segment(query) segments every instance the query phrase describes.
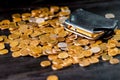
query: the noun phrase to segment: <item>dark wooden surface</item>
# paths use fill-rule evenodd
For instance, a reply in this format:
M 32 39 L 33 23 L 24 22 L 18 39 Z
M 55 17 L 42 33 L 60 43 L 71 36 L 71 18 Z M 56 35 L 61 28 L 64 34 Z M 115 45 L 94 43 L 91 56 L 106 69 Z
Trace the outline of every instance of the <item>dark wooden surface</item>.
M 51 68 L 50 67 L 46 68 L 43 68 L 39 66 L 39 62 L 47 59 L 47 57 L 43 57 L 35 59 L 31 57 L 27 57 L 13 58 L 12 59 L 11 54 L 9 51 L 9 54 L 1 56 L 0 57 L 0 80 L 46 80 L 46 77 L 51 74 L 55 74 L 59 76 L 60 80 L 120 80 L 120 64 L 114 65 L 112 65 L 107 62 L 100 61 L 100 63 L 92 65 L 88 67 L 83 68 L 78 65 L 73 65 L 70 67 L 65 68 L 61 70 L 55 71 L 51 70 Z M 109 3 L 102 3 L 88 4 L 88 6 L 81 7 L 87 10 L 103 16 L 107 13 L 114 13 L 116 17 L 116 19 L 120 20 L 120 2 L 113 2 Z M 18 11 L 16 10 L 14 11 L 0 13 L 0 19 L 8 18 L 8 16 L 12 13 Z M 77 6 L 70 6 L 72 10 L 78 8 L 79 8 L 78 3 Z M 5 33 L 6 35 L 7 31 L 2 31 L 1 33 L 0 31 L 0 35 Z M 8 44 L 6 47 L 7 48 L 9 48 Z M 119 58 L 120 60 L 120 56 L 116 56 Z M 26 8 L 25 10 L 27 10 Z
M 25 7 L 29 8 L 32 7 L 45 6 L 58 5 L 61 6 L 59 5 L 64 6 L 62 5 L 66 6 L 66 5 L 71 7 L 75 7 L 86 6 L 86 4 L 97 3 L 109 2 L 114 1 L 120 1 L 118 0 L 0 0 L 1 1 L 0 4 L 0 12 L 5 11 L 12 10 L 10 9 L 23 8 L 27 8 Z

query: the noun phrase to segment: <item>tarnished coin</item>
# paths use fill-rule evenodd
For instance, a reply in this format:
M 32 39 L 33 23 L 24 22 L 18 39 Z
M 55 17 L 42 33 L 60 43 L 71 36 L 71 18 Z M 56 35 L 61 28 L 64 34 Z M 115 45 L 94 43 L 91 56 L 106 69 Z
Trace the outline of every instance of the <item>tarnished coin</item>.
M 89 50 L 93 53 L 97 53 L 100 52 L 101 48 L 100 50 L 100 47 L 96 46 L 97 47 L 93 47 Z
M 67 47 L 67 43 L 63 42 L 59 42 L 58 45 L 58 47 L 62 48 L 63 47 Z

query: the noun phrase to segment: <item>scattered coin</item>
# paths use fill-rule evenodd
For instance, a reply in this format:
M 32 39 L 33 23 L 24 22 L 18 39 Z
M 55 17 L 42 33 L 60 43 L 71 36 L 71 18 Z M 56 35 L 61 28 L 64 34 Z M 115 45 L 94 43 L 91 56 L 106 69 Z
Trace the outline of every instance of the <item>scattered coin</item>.
M 46 80 L 59 80 L 58 76 L 56 75 L 49 75 Z
M 51 65 L 51 62 L 46 60 L 47 61 L 43 61 L 39 64 L 43 67 L 47 67 Z

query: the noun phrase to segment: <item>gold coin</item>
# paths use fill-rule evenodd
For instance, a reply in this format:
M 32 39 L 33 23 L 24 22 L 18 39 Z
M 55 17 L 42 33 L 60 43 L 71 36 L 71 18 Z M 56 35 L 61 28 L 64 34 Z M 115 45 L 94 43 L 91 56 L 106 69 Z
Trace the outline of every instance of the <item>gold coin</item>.
M 118 42 L 118 41 L 114 39 L 110 39 L 109 41 L 108 39 L 107 48 L 112 48 L 116 47 L 116 46 Z
M 33 33 L 33 29 L 26 29 L 26 31 L 24 31 L 24 34 L 27 35 L 31 35 Z
M 88 39 L 81 39 L 77 41 L 81 44 L 79 45 L 88 45 L 90 43 Z
M 60 11 L 65 12 L 69 10 L 69 7 L 65 6 L 59 8 L 62 10 Z
M 29 36 L 25 34 L 22 34 L 20 37 L 20 39 L 26 40 L 24 39 L 29 39 Z
M 101 45 L 100 43 L 100 48 L 103 52 L 103 50 L 107 50 L 107 44 L 106 43 L 102 43 Z
M 8 50 L 7 49 L 3 49 L 1 50 L 0 51 L 0 55 L 3 55 L 8 53 Z
M 15 47 L 20 43 L 16 40 L 12 40 L 14 41 L 10 41 L 10 47 Z
M 34 53 L 41 53 L 42 51 L 40 46 L 38 47 L 33 47 L 31 51 Z
M 90 61 L 88 59 L 84 59 L 80 61 L 79 60 L 79 64 L 81 67 L 85 67 L 90 65 Z
M 3 37 L 1 35 L 0 37 L 0 41 L 3 41 Z
M 10 20 L 3 20 L 0 22 L 4 25 L 5 25 L 8 24 L 6 25 L 10 24 Z
M 36 39 L 35 40 L 31 40 L 30 43 L 31 46 L 35 46 L 39 45 L 40 41 Z
M 52 63 L 55 64 L 62 64 L 63 62 L 63 60 L 61 59 L 56 59 L 52 60 Z
M 115 48 L 116 46 L 116 44 L 112 43 L 108 43 L 107 46 L 107 48 Z
M 80 58 L 78 59 L 83 58 L 85 57 L 85 54 L 81 52 L 80 54 L 79 52 L 75 54 L 75 57 Z
M 105 61 L 110 60 L 111 56 L 107 55 L 107 53 L 104 53 L 102 56 L 102 60 L 103 60 Z
M 21 18 L 15 18 L 14 17 L 13 22 L 20 22 L 21 20 Z
M 5 48 L 5 47 L 4 43 L 0 43 L 0 50 Z
M 23 13 L 22 16 L 23 19 L 26 18 L 30 17 L 32 15 L 29 13 Z
M 111 58 L 109 62 L 111 63 L 109 64 L 118 64 L 120 62 L 119 59 L 115 58 Z
M 59 11 L 59 7 L 57 6 L 51 6 L 50 8 L 50 12 L 55 13 L 53 12 L 58 12 Z
M 66 58 L 68 59 L 63 60 L 63 64 L 61 64 L 65 67 L 72 65 L 72 61 L 73 62 L 71 58 Z
M 22 48 L 26 46 L 25 43 L 21 43 L 21 41 L 18 46 L 18 48 Z
M 49 75 L 46 80 L 59 80 L 58 76 L 54 75 Z
M 63 68 L 62 64 L 54 64 L 51 66 L 53 70 L 59 70 Z
M 120 33 L 120 29 L 117 29 L 114 31 L 116 35 L 119 35 Z
M 108 49 L 108 55 L 111 56 L 115 56 L 120 53 L 119 52 L 118 48 L 114 48 L 112 49 Z
M 20 55 L 22 56 L 26 56 L 30 54 L 31 52 L 26 48 L 22 48 L 20 51 Z
M 116 45 L 116 47 L 120 47 L 120 43 L 119 41 Z
M 72 57 L 72 63 L 74 64 L 78 64 L 80 60 L 80 58 L 76 57 Z
M 26 25 L 26 22 L 24 21 L 19 21 L 21 22 L 17 22 L 18 27 L 19 26 L 24 25 Z
M 31 12 L 31 16 L 34 17 L 38 17 L 40 11 L 38 10 L 32 10 Z
M 89 50 L 84 50 L 86 51 L 82 51 L 82 53 L 80 54 L 82 54 L 86 57 L 88 57 L 92 55 L 92 52 Z
M 70 14 L 69 12 L 59 12 L 59 16 L 66 16 Z
M 60 42 L 65 41 L 65 38 L 63 37 L 57 37 L 57 40 Z
M 5 35 L 3 35 L 1 36 L 0 37 L 2 37 L 4 40 L 7 39 L 7 36 Z
M 60 32 L 64 30 L 64 28 L 63 27 L 59 27 L 54 29 L 55 34 L 59 34 Z
M 59 34 L 58 32 L 58 36 L 61 37 L 65 37 L 67 34 L 67 32 L 63 30 L 62 31 L 61 30 Z
M 9 30 L 12 31 L 18 29 L 18 27 L 15 22 L 10 22 L 9 26 Z
M 11 40 L 12 40 L 16 39 L 20 37 L 20 35 L 15 34 L 11 34 L 7 37 Z
M 30 36 L 33 37 L 33 38 L 38 36 L 42 34 L 40 31 L 36 31 L 32 32 L 32 30 Z M 30 33 L 30 32 L 29 31 L 29 33 Z M 28 34 L 28 33 L 27 32 L 27 34 Z
M 120 40 L 120 35 L 118 34 L 119 35 L 114 35 L 112 38 L 116 40 Z
M 24 21 L 30 20 L 30 17 L 25 17 L 27 18 L 22 18 L 23 22 Z
M 12 14 L 12 18 L 20 18 L 22 16 L 18 13 L 14 14 Z
M 20 53 L 20 51 L 16 51 L 12 53 L 12 57 L 16 58 L 21 56 Z
M 71 40 L 73 40 L 77 39 L 77 42 L 80 40 L 76 38 L 78 38 L 78 36 L 74 34 L 71 35 L 67 37 Z
M 8 29 L 9 29 L 9 25 L 2 25 L 0 26 L 1 30 Z
M 43 61 L 39 64 L 43 67 L 47 67 L 51 65 L 51 62 L 46 60 L 47 61 Z
M 19 51 L 20 49 L 20 48 L 16 46 L 17 47 L 11 47 L 10 50 L 14 52 L 15 51 Z
M 89 58 L 90 63 L 95 64 L 93 63 L 98 63 L 99 61 L 99 59 L 95 57 L 90 57 L 92 58 Z
M 61 52 L 58 54 L 58 58 L 63 59 L 67 58 L 69 56 L 67 52 Z
M 20 41 L 21 44 L 25 44 L 26 46 L 30 44 L 30 39 L 28 39 L 30 38 L 26 39 Z
M 19 25 L 19 30 L 22 34 L 23 33 L 28 29 L 28 25 L 22 25 L 20 27 Z
M 57 55 L 55 54 L 50 54 L 52 55 L 48 55 L 48 59 L 50 60 L 54 60 L 57 59 Z
M 102 44 L 102 41 L 101 40 L 98 40 L 94 43 L 98 45 Z

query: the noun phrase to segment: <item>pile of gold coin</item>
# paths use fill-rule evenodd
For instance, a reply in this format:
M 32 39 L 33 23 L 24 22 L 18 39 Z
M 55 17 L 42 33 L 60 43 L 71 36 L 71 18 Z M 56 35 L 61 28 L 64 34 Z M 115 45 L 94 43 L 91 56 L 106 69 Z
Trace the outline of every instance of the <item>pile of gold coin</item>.
M 40 61 L 40 65 L 43 67 L 45 67 L 52 66 L 50 67 L 54 70 L 57 70 L 70 66 L 74 64 L 78 64 L 82 67 L 88 66 L 92 64 L 99 63 L 100 59 L 102 59 L 104 61 L 109 61 L 109 63 L 114 64 L 120 63 L 118 58 L 114 57 L 120 54 L 120 48 L 119 50 L 120 44 L 120 29 L 116 29 L 114 32 L 113 37 L 106 41 L 98 40 L 90 40 L 83 38 L 65 30 L 63 25 L 62 24 L 69 16 L 71 12 L 69 8 L 65 6 L 64 7 L 52 6 L 49 8 L 46 7 L 37 9 L 31 11 L 31 13 L 21 13 L 23 14 L 16 13 L 11 16 L 12 17 L 12 21 L 8 20 L 2 20 L 0 23 L 0 29 L 2 30 L 7 29 L 11 32 L 10 33 L 8 36 L 2 35 L 0 37 L 0 55 L 7 54 L 8 52 L 7 48 L 6 50 L 4 44 L 9 44 L 10 46 L 10 50 L 12 53 L 12 57 L 16 58 L 19 57 L 27 56 L 31 56 L 35 58 L 39 58 L 42 56 L 47 56 L 48 58 L 49 59 L 41 62 Z

